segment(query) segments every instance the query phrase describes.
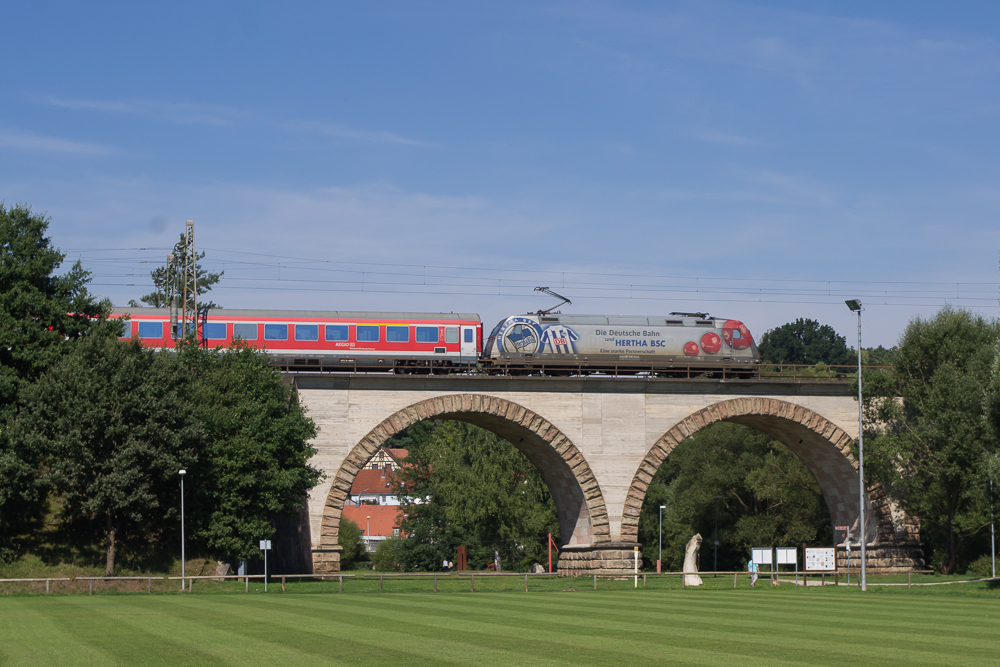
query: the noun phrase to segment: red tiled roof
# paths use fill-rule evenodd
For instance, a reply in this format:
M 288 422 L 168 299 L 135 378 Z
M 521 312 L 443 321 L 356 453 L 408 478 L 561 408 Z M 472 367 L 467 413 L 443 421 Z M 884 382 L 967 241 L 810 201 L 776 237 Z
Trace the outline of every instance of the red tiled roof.
M 370 536 L 393 536 L 393 528 L 398 528 L 403 518 L 400 506 L 391 506 L 363 505 L 359 507 L 352 505 L 344 505 L 342 516 L 349 518 L 357 524 L 362 531 L 362 535 L 366 535 L 366 529 L 370 526 Z
M 384 448 L 390 455 L 398 461 L 400 461 L 408 455 L 408 450 L 399 448 Z
M 396 478 L 395 474 L 392 470 L 376 469 L 362 469 L 358 473 L 354 480 L 351 490 L 351 495 L 370 494 L 394 494 Z

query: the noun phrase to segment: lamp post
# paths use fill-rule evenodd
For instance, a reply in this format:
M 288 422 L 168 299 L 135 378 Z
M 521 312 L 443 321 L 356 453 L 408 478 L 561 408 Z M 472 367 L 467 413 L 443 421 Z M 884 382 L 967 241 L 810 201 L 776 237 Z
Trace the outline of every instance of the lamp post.
M 186 469 L 179 470 L 181 493 L 181 547 L 182 583 L 182 590 L 185 590 L 185 537 L 184 514 L 184 478 L 186 474 Z
M 370 531 L 370 515 L 366 517 L 366 549 L 369 553 L 371 552 Z
M 723 497 L 720 495 L 715 495 L 715 523 L 714 546 L 714 571 L 718 573 L 717 554 L 719 544 L 718 533 L 718 516 L 719 500 Z
M 661 505 L 659 508 L 659 548 L 657 566 L 657 573 L 660 573 L 661 569 L 662 557 L 662 514 L 665 507 Z
M 862 391 L 861 346 L 862 342 L 861 333 L 861 313 L 863 309 L 862 304 L 859 300 L 848 300 L 844 301 L 851 311 L 857 312 L 858 318 L 858 382 L 859 436 L 858 440 L 859 448 L 858 456 L 859 466 L 859 525 L 860 547 L 860 587 L 862 591 L 866 591 L 866 545 L 867 537 L 865 527 L 865 520 L 864 505 L 865 493 L 863 459 L 863 416 Z

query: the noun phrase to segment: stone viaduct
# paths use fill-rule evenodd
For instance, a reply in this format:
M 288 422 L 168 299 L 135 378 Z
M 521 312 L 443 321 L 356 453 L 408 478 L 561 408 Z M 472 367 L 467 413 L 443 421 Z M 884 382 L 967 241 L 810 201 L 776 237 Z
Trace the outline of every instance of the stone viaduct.
M 512 443 L 540 470 L 557 508 L 562 538 L 559 572 L 570 574 L 631 571 L 633 547 L 637 546 L 639 513 L 647 487 L 659 466 L 679 443 L 713 422 L 728 421 L 759 429 L 786 444 L 813 473 L 825 498 L 834 526 L 850 526 L 856 535 L 858 523 L 858 486 L 856 462 L 849 451 L 857 435 L 857 402 L 846 383 L 620 379 L 462 376 L 402 376 L 387 375 L 296 376 L 292 379 L 306 408 L 319 427 L 313 464 L 325 471 L 327 479 L 312 491 L 308 500 L 308 528 L 314 572 L 339 572 L 338 530 L 341 513 L 356 474 L 383 443 L 412 424 L 429 419 L 461 420 L 490 430 Z M 917 526 L 895 511 L 878 487 L 867 488 L 869 568 L 874 571 L 902 570 L 921 565 Z

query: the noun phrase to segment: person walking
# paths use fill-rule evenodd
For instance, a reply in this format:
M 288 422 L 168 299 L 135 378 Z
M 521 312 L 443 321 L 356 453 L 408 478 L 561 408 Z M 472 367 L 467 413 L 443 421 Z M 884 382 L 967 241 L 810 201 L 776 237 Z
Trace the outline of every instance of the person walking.
M 449 566 L 450 564 L 448 559 L 444 559 L 442 565 L 444 573 L 445 572 L 449 572 Z
M 755 587 L 756 582 L 758 577 L 759 566 L 751 557 L 747 564 L 747 569 L 750 574 L 751 580 L 751 587 Z

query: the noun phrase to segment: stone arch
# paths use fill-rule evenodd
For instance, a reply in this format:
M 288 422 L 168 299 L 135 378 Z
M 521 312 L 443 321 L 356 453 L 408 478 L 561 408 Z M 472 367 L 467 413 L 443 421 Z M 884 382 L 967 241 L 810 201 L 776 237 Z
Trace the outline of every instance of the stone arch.
M 426 399 L 399 410 L 382 421 L 355 445 L 338 470 L 324 505 L 321 529 L 320 553 L 339 551 L 337 544 L 341 514 L 356 475 L 384 443 L 413 424 L 430 419 L 463 421 L 487 429 L 509 441 L 537 467 L 549 489 L 558 513 L 562 541 L 564 545 L 580 546 L 610 541 L 608 514 L 598 482 L 581 452 L 558 428 L 536 413 L 514 402 L 493 396 L 477 394 L 454 394 Z M 336 571 L 339 567 L 339 553 L 333 558 L 321 558 L 314 564 L 317 571 Z
M 833 526 L 848 525 L 856 532 L 858 524 L 858 486 L 857 463 L 849 450 L 855 439 L 823 416 L 803 406 L 773 398 L 754 397 L 725 400 L 706 407 L 681 420 L 657 441 L 647 453 L 635 474 L 625 501 L 622 525 L 622 539 L 637 539 L 640 509 L 653 476 L 675 447 L 698 431 L 715 422 L 724 421 L 745 425 L 765 433 L 785 444 L 802 461 L 815 477 L 829 509 Z M 867 543 L 892 533 L 893 529 L 886 500 L 879 487 L 870 487 L 866 492 L 866 511 Z

